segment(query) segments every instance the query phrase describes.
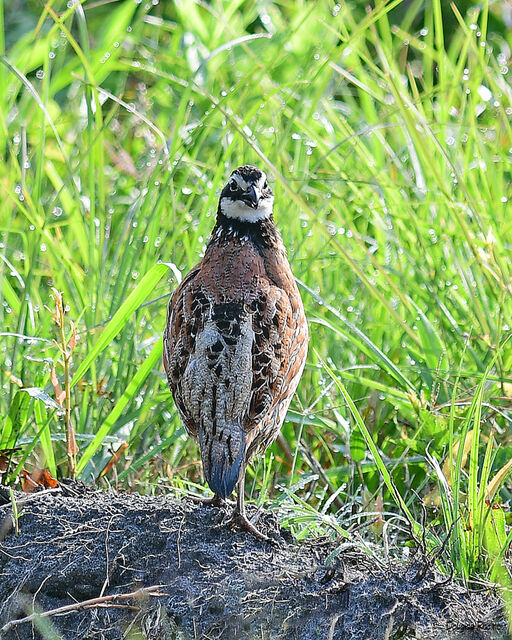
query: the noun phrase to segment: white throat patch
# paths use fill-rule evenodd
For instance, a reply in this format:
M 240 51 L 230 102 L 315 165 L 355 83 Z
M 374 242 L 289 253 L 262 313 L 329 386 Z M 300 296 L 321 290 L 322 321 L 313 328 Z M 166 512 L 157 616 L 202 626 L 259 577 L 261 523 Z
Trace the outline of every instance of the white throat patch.
M 254 209 L 239 200 L 233 200 L 227 197 L 223 197 L 220 201 L 220 207 L 221 211 L 226 217 L 247 222 L 257 222 L 269 218 L 272 214 L 274 198 L 272 197 L 264 198 L 259 201 L 258 207 Z

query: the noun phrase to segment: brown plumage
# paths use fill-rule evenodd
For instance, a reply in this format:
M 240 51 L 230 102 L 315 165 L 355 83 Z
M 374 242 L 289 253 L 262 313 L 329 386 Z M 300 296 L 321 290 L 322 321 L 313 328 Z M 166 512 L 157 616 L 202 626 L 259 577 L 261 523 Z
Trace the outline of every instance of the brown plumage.
M 265 538 L 244 515 L 244 482 L 246 466 L 255 455 L 264 451 L 277 437 L 304 367 L 307 349 L 308 331 L 301 298 L 287 259 L 285 249 L 272 217 L 273 194 L 267 183 L 265 174 L 255 167 L 243 166 L 234 171 L 220 196 L 216 224 L 203 259 L 188 273 L 170 299 L 164 338 L 164 363 L 171 391 L 187 433 L 199 441 L 205 477 L 214 494 L 213 503 L 225 499 L 239 482 L 236 519 L 255 534 Z

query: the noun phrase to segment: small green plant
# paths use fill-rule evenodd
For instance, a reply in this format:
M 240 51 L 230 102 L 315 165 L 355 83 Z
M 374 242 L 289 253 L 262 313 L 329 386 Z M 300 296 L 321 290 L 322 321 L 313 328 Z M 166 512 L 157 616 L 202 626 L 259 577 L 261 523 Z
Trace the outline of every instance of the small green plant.
M 66 441 L 66 449 L 68 464 L 68 474 L 70 478 L 75 479 L 78 448 L 75 437 L 75 432 L 71 418 L 71 372 L 70 368 L 73 352 L 76 346 L 77 341 L 76 330 L 73 321 L 70 321 L 70 335 L 66 336 L 65 321 L 65 310 L 62 297 L 62 293 L 53 288 L 52 291 L 52 298 L 54 302 L 54 309 L 52 318 L 59 330 L 59 340 L 55 342 L 61 353 L 63 365 L 64 385 L 63 390 L 58 380 L 55 366 L 52 367 L 51 374 L 51 380 L 52 384 L 58 404 L 64 408 L 64 418 Z
M 12 509 L 12 516 L 13 524 L 15 532 L 15 535 L 19 535 L 19 519 L 22 514 L 18 511 L 18 507 L 14 493 L 11 487 L 9 491 Z

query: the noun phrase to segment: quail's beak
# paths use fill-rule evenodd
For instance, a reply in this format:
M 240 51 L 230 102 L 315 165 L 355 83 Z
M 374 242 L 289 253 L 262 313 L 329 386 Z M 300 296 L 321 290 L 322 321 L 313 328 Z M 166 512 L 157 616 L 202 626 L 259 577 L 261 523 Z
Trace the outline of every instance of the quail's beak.
M 258 190 L 253 186 L 251 186 L 248 191 L 243 194 L 242 199 L 243 202 L 252 208 L 256 209 L 258 205 L 260 196 Z

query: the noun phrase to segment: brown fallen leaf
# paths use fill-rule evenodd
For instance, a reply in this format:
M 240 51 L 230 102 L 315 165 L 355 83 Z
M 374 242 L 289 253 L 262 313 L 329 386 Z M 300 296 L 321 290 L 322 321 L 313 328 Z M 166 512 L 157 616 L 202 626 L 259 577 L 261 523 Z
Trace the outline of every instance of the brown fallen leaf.
M 24 477 L 22 481 L 22 490 L 26 493 L 31 493 L 39 489 L 45 489 L 58 487 L 59 483 L 51 474 L 47 469 L 41 469 L 37 468 L 29 473 L 26 469 L 22 469 L 22 473 Z

